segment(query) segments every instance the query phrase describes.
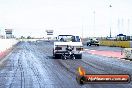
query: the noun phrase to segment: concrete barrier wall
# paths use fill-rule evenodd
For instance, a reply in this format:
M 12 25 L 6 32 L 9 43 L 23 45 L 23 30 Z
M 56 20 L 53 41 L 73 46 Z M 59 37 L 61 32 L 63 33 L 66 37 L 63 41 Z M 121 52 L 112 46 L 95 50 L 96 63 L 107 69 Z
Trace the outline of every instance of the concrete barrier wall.
M 18 43 L 18 40 L 12 39 L 0 39 L 0 53 L 4 52 L 5 51 L 10 48 L 12 48 L 12 46 Z
M 130 46 L 132 49 L 132 41 L 130 41 Z
M 130 41 L 100 41 L 100 45 L 107 46 L 119 47 L 130 48 L 132 47 L 132 42 Z

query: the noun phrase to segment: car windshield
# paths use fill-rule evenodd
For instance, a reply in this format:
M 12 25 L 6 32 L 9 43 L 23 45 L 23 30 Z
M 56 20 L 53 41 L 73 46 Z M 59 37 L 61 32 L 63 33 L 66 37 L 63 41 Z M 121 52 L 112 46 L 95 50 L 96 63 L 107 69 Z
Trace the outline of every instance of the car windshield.
M 66 35 L 59 35 L 58 40 L 61 42 L 80 42 L 80 40 L 79 36 Z

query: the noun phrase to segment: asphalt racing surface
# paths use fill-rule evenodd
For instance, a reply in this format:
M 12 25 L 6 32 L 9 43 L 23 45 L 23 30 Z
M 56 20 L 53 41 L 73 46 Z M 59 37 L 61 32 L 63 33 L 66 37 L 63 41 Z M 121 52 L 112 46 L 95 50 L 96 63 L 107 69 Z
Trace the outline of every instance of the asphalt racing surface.
M 52 54 L 53 42 L 40 41 L 38 42 L 22 42 L 17 45 L 9 55 L 4 58 L 5 60 L 0 67 L 0 88 L 132 88 L 132 82 L 131 82 L 127 84 L 91 84 L 79 85 L 76 81 L 76 72 L 78 67 L 81 66 L 85 68 L 87 72 L 87 74 L 130 74 L 131 77 L 132 75 L 132 63 L 131 61 L 127 61 L 120 59 L 105 57 L 106 56 L 95 55 L 88 53 L 84 51 L 83 54 L 83 59 L 69 60 L 54 59 L 52 58 Z M 104 47 L 106 48 L 104 49 L 108 48 L 108 50 L 113 48 Z M 97 48 L 92 47 L 96 50 Z

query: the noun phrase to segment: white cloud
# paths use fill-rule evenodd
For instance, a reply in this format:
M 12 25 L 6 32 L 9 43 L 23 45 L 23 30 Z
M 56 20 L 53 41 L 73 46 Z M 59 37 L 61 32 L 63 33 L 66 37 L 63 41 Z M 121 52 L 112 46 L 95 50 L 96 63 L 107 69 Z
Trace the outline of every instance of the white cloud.
M 125 20 L 130 19 L 130 24 L 132 19 L 131 16 L 132 15 L 131 8 L 132 10 L 131 4 L 131 0 L 110 0 L 112 1 L 104 0 L 9 0 L 0 0 L 0 28 L 9 28 L 13 28 L 16 36 L 24 35 L 28 35 L 39 36 L 39 35 L 43 36 L 46 29 L 54 29 L 55 33 L 55 35 L 62 33 L 69 34 L 69 33 L 73 34 L 77 34 L 81 35 L 82 33 L 82 28 L 84 32 L 83 31 L 84 36 L 95 36 L 93 35 L 99 36 L 103 35 L 104 36 L 108 36 L 111 22 L 113 35 L 115 35 L 120 32 L 118 31 L 118 27 L 117 25 L 118 19 L 123 19 Z M 124 30 L 121 31 L 125 31 L 125 28 L 127 28 L 127 21 L 125 21 L 124 26 Z M 95 25 L 94 22 L 94 10 L 95 12 Z M 109 8 L 110 3 L 112 6 L 112 8 Z

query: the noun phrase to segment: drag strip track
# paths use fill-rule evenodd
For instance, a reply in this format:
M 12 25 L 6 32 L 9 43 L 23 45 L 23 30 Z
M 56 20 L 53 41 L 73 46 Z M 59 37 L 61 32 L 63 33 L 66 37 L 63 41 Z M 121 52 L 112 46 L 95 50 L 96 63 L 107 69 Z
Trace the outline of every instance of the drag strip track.
M 25 88 L 25 78 L 23 68 L 23 66 L 19 58 L 18 61 L 18 66 L 14 72 L 13 78 L 9 86 L 9 88 L 12 88 L 14 82 L 16 77 L 17 71 L 20 70 L 20 74 L 21 76 L 20 77 L 21 81 L 20 86 L 23 88 Z
M 95 60 L 99 59 L 106 58 L 106 62 L 108 59 L 108 62 L 111 58 L 109 58 L 97 56 L 89 55 L 86 53 L 84 53 L 83 56 L 84 58 L 81 60 L 64 60 L 58 59 L 54 61 L 58 62 L 58 64 L 62 65 L 65 69 L 74 75 L 73 77 L 75 77 L 76 72 L 78 67 L 81 66 L 85 67 L 86 70 L 87 68 L 88 73 L 91 74 L 118 74 L 122 73 L 123 74 L 127 73 L 128 75 L 128 73 L 131 74 L 131 68 L 127 69 L 129 70 L 123 70 L 127 68 L 123 68 L 121 69 L 122 66 L 119 66 L 115 63 L 111 61 L 109 64 L 105 62 L 101 61 L 101 64 L 100 64 L 96 61 L 94 63 L 94 57 L 95 59 Z M 118 86 L 118 83 L 115 87 L 115 88 L 118 87 L 125 87 L 126 85 L 125 86 L 120 84 Z M 113 60 L 114 60 L 118 63 L 119 61 L 116 59 L 112 58 Z M 119 65 L 122 64 L 121 60 Z M 52 52 L 48 52 L 51 54 L 52 56 Z M 131 87 L 130 83 L 128 86 Z M 123 64 L 125 65 L 129 64 L 125 62 L 127 64 Z M 111 85 L 106 85 L 109 86 L 113 86 Z M 49 59 L 51 59 L 50 57 Z M 89 59 L 91 60 L 88 60 Z M 103 63 L 105 64 L 102 64 Z
M 6 57 L 7 59 L 3 64 L 0 70 L 0 88 L 112 88 L 110 87 L 117 88 L 130 88 L 132 87 L 132 83 L 126 84 L 93 84 L 79 85 L 76 81 L 76 75 L 77 69 L 80 65 L 81 66 L 85 68 L 88 74 L 120 74 L 127 73 L 131 75 L 132 75 L 132 71 L 131 66 L 132 68 L 132 62 L 123 61 L 118 59 L 112 58 L 103 57 L 95 55 L 92 55 L 84 52 L 83 55 L 83 59 L 77 59 L 73 60 L 67 59 L 69 60 L 54 59 L 52 58 L 52 54 L 53 42 L 39 41 L 41 42 L 22 42 L 16 46 L 16 47 L 9 56 Z

